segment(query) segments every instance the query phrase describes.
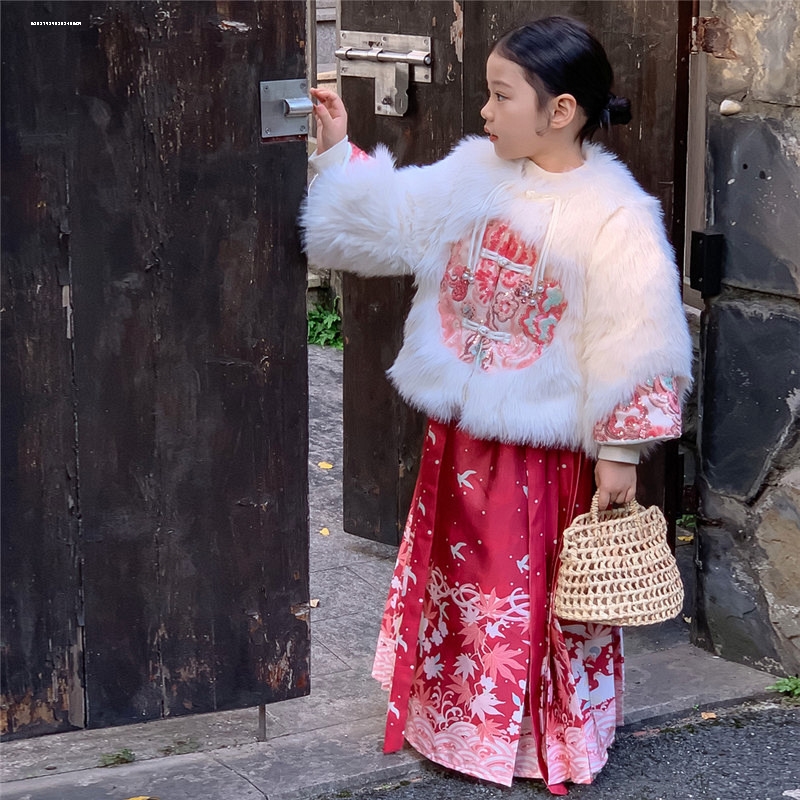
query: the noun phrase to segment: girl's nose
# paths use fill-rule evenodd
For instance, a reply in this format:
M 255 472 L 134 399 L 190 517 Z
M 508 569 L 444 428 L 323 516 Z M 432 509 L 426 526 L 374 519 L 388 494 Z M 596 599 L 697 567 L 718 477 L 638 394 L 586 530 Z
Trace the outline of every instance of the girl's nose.
M 489 117 L 489 113 L 488 106 L 489 108 L 489 103 L 487 100 L 487 103 L 482 107 L 480 111 L 480 115 L 484 120 L 488 121 Z

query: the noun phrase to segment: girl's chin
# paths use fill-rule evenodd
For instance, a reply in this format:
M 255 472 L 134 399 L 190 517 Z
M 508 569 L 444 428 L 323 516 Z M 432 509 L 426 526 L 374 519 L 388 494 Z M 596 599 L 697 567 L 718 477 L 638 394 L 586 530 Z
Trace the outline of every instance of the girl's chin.
M 510 153 L 500 144 L 499 146 L 496 140 L 491 142 L 494 147 L 495 153 L 497 157 L 503 160 L 518 160 L 521 156 L 515 153 Z

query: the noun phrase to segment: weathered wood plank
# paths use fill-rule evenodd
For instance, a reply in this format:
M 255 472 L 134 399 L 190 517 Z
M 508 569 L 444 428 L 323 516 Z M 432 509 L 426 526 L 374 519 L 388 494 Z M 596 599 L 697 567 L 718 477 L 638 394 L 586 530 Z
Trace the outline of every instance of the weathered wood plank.
M 307 600 L 306 535 L 306 384 L 303 278 L 295 220 L 304 183 L 304 142 L 260 143 L 258 80 L 303 76 L 304 5 L 299 2 L 185 3 L 164 10 L 148 2 L 106 6 L 96 24 L 94 64 L 82 74 L 81 182 L 76 191 L 75 227 L 83 262 L 76 276 L 76 339 L 87 593 L 87 677 L 91 726 L 269 701 L 306 692 L 308 684 L 308 635 L 306 623 L 292 612 Z
M 258 81 L 304 76 L 305 3 L 300 0 L 276 2 L 72 3 L 69 15 L 84 22 L 58 69 L 63 80 L 42 84 L 58 130 L 67 134 L 63 170 L 68 173 L 69 271 L 74 309 L 74 415 L 71 366 L 56 388 L 67 392 L 67 420 L 54 425 L 77 452 L 80 523 L 75 550 L 82 565 L 88 724 L 95 727 L 162 716 L 256 704 L 308 693 L 309 685 L 305 272 L 295 220 L 305 184 L 305 141 L 260 142 Z M 22 560 L 23 599 L 34 604 L 52 603 L 48 589 Z M 12 337 L 22 343 L 36 319 L 22 310 Z M 25 273 L 17 280 L 20 309 L 37 283 Z M 22 374 L 20 344 L 7 361 L 11 374 Z M 25 4 L 34 13 L 52 15 L 58 4 Z M 48 500 L 56 528 L 70 517 Z M 37 649 L 23 666 L 33 673 L 43 665 Z M 33 258 L 47 257 L 49 244 L 32 243 Z M 11 429 L 25 426 L 30 409 L 22 408 Z M 30 526 L 41 532 L 49 520 L 32 519 Z M 28 42 L 30 28 L 16 33 Z M 23 541 L 13 555 L 27 552 Z
M 2 633 L 0 707 L 0 731 L 5 738 L 64 730 L 83 724 L 82 655 L 82 625 L 79 588 L 78 495 L 73 416 L 72 351 L 69 324 L 70 223 L 68 214 L 70 141 L 63 123 L 63 109 L 53 100 L 69 96 L 69 66 L 77 59 L 78 40 L 52 28 L 37 28 L 32 36 L 30 20 L 42 19 L 43 4 L 2 4 L 2 163 L 3 185 L 2 226 L 2 569 Z
M 344 338 L 344 526 L 346 531 L 391 544 L 398 544 L 416 478 L 424 419 L 403 404 L 384 374 L 401 346 L 403 321 L 414 289 L 409 279 L 361 279 L 347 275 L 343 280 Z M 387 143 L 400 164 L 429 163 L 445 155 L 462 134 L 460 6 L 451 2 L 355 2 L 344 0 L 341 13 L 341 29 L 431 36 L 434 60 L 432 84 L 411 84 L 409 113 L 400 118 L 373 115 L 373 82 L 365 78 L 343 78 L 342 94 L 351 111 L 349 132 L 356 143 L 367 150 L 379 142 Z

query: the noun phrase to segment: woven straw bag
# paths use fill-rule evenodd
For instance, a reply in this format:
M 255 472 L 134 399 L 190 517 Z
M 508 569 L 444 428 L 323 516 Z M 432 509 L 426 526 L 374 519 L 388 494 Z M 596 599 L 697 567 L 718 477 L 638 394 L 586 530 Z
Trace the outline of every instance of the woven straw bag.
M 671 619 L 682 609 L 684 591 L 676 561 L 667 544 L 665 518 L 657 505 L 646 509 L 634 501 L 621 508 L 598 511 L 598 495 L 594 494 L 590 512 L 578 516 L 564 532 L 560 566 L 554 596 L 554 613 L 562 619 L 625 626 L 647 625 Z

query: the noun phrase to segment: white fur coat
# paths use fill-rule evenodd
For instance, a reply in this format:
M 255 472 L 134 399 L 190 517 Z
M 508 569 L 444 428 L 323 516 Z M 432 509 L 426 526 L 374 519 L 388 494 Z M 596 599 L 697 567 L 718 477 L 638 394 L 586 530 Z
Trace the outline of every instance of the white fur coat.
M 658 375 L 673 376 L 679 395 L 684 395 L 691 381 L 691 345 L 679 290 L 679 278 L 657 200 L 646 194 L 616 158 L 597 145 L 586 145 L 584 166 L 565 173 L 548 173 L 529 160 L 505 161 L 497 157 L 489 140 L 474 138 L 463 141 L 450 155 L 432 166 L 396 169 L 389 153 L 380 147 L 372 160 L 357 160 L 324 171 L 313 184 L 302 215 L 306 249 L 311 263 L 368 276 L 412 273 L 417 291 L 406 323 L 403 347 L 388 375 L 407 403 L 442 421 L 456 420 L 472 436 L 509 442 L 582 449 L 592 457 L 597 453 L 592 429 L 619 405 L 630 401 L 636 386 Z M 440 288 L 453 243 L 466 242 L 488 219 L 504 221 L 525 242 L 540 250 L 551 226 L 546 275 L 560 284 L 568 303 L 548 346 L 533 364 L 521 369 L 483 370 L 461 358 L 444 343 L 439 308 Z

